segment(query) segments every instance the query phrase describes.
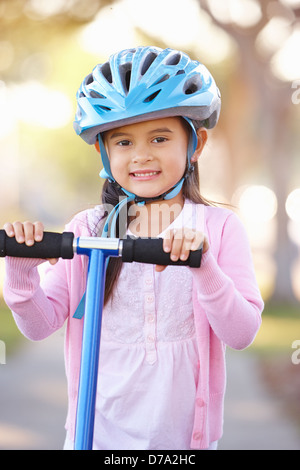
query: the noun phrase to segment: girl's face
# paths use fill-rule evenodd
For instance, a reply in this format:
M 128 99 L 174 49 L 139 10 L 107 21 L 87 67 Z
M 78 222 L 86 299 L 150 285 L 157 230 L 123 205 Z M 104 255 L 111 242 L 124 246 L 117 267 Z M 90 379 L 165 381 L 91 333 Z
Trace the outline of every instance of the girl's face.
M 183 176 L 186 168 L 189 133 L 181 119 L 177 117 L 170 117 L 123 126 L 106 132 L 104 136 L 104 140 L 110 161 L 111 171 L 115 179 L 124 189 L 142 197 L 156 197 L 171 189 Z

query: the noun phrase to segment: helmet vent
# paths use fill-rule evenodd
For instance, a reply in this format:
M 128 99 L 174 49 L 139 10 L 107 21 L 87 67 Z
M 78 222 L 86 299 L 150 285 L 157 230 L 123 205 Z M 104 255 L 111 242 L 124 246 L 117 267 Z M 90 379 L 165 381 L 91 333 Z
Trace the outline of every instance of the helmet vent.
M 161 83 L 169 79 L 170 77 L 170 75 L 168 74 L 166 74 L 158 80 L 155 84 L 156 85 Z
M 98 111 L 111 111 L 111 108 L 105 106 L 101 106 L 99 105 L 94 107 L 100 110 Z
M 107 81 L 108 83 L 112 84 L 113 81 L 111 69 L 109 62 L 107 62 L 103 64 L 101 68 L 101 72 L 103 76 Z
M 95 98 L 102 98 L 100 99 L 106 98 L 103 95 L 93 90 L 91 90 L 90 93 L 90 97 Z
M 184 90 L 183 90 L 186 95 L 190 95 L 195 93 L 202 89 L 202 81 L 200 77 L 196 75 L 192 77 L 185 83 Z
M 178 53 L 172 54 L 166 61 L 166 65 L 178 65 L 181 59 L 181 55 L 178 51 Z
M 141 71 L 141 75 L 143 76 L 148 70 L 154 61 L 157 57 L 158 54 L 154 52 L 150 52 L 146 57 L 143 64 Z
M 131 68 L 129 71 L 128 69 L 125 75 L 125 89 L 127 92 L 128 93 L 130 88 L 131 72 Z
M 122 80 L 123 88 L 126 94 L 128 94 L 130 89 L 131 73 L 132 68 L 132 64 L 131 63 L 127 63 L 122 65 L 121 65 L 119 69 L 120 75 Z
M 143 101 L 144 103 L 148 103 L 153 101 L 158 95 L 161 91 L 162 90 L 160 90 L 156 91 L 156 92 L 152 94 Z
M 87 86 L 91 84 L 92 82 L 93 84 L 94 78 L 93 80 L 93 76 L 94 75 L 90 74 L 86 77 L 85 83 Z

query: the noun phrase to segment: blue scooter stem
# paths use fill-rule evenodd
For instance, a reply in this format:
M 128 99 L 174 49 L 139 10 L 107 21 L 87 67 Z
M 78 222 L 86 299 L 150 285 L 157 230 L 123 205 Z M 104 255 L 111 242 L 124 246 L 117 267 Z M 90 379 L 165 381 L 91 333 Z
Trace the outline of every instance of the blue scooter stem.
M 74 450 L 92 450 L 93 443 L 94 423 L 95 406 L 96 398 L 99 355 L 103 301 L 104 295 L 106 255 L 100 250 L 92 250 L 90 255 L 89 264 L 89 273 L 87 286 L 82 345 L 80 377 L 78 396 L 76 422 L 75 445 Z
M 74 450 L 92 450 L 93 444 L 95 407 L 96 401 L 98 371 L 102 315 L 104 296 L 106 263 L 109 255 L 119 256 L 119 250 L 114 251 L 91 249 L 89 252 L 89 262 L 84 321 L 82 345 L 80 377 L 78 395 Z

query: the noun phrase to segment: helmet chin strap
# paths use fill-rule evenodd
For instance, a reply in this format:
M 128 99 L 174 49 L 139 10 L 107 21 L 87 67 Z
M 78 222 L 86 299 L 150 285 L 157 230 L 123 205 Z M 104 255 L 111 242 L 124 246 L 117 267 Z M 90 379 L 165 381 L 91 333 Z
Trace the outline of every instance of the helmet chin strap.
M 171 200 L 179 194 L 182 188 L 184 182 L 194 170 L 194 167 L 191 163 L 191 159 L 196 149 L 198 140 L 196 131 L 194 126 L 190 119 L 185 118 L 190 125 L 192 132 L 189 140 L 187 156 L 188 166 L 186 173 L 175 186 L 166 192 L 156 197 L 148 198 L 135 195 L 119 185 L 120 188 L 127 196 L 119 202 L 109 214 L 101 236 L 104 237 L 116 238 L 116 225 L 119 214 L 123 207 L 129 202 L 133 201 L 139 205 L 145 205 L 145 204 L 161 200 Z M 103 168 L 100 172 L 100 177 L 108 180 L 112 183 L 118 184 L 115 180 L 111 172 L 109 159 L 101 134 L 98 134 L 98 139 L 101 157 L 102 158 Z

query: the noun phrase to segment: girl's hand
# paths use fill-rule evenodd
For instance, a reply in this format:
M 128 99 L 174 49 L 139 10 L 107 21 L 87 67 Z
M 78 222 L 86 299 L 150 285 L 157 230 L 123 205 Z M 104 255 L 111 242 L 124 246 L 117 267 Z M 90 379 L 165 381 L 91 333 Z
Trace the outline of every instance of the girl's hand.
M 22 223 L 18 221 L 13 223 L 6 223 L 3 227 L 8 237 L 15 237 L 17 242 L 21 244 L 24 243 L 28 246 L 32 246 L 35 242 L 39 242 L 43 240 L 44 227 L 42 223 L 38 222 L 32 223 L 27 221 Z M 59 260 L 52 258 L 54 259 L 49 259 L 50 264 L 54 265 Z
M 165 252 L 170 253 L 171 261 L 176 261 L 180 260 L 184 261 L 189 257 L 190 251 L 194 251 L 198 249 L 202 242 L 203 244 L 203 254 L 207 252 L 209 248 L 208 238 L 201 232 L 186 228 L 181 229 L 175 229 L 168 231 L 165 235 L 163 243 L 163 247 Z M 156 265 L 155 271 L 159 272 L 163 271 L 167 267 L 165 266 Z

